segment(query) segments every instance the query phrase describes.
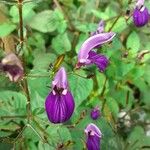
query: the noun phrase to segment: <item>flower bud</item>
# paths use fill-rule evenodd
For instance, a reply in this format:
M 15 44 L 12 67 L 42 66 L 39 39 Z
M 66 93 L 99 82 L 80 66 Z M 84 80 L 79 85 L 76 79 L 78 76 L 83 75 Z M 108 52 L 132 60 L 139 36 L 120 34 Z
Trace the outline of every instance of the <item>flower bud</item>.
M 137 0 L 135 8 L 133 14 L 133 19 L 135 26 L 140 27 L 141 27 L 147 24 L 149 20 L 149 14 L 148 10 L 144 5 L 145 0 Z
M 137 27 L 141 27 L 147 24 L 149 20 L 149 16 L 148 9 L 147 8 L 143 6 L 144 7 L 140 9 L 136 8 L 135 9 L 133 13 L 133 19 L 134 23 Z
M 100 116 L 100 111 L 99 107 L 95 107 L 91 112 L 91 117 L 93 120 L 97 120 Z
M 85 131 L 87 139 L 86 140 L 86 142 L 87 150 L 100 150 L 100 142 L 102 134 L 98 127 L 94 124 L 92 123 L 91 123 L 86 127 Z

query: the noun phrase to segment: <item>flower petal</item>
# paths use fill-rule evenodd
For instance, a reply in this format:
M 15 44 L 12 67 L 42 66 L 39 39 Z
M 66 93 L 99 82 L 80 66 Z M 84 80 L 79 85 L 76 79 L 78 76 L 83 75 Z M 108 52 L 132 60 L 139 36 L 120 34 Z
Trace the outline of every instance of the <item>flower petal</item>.
M 100 141 L 102 133 L 101 132 L 97 126 L 95 124 L 91 123 L 86 127 L 85 132 L 87 136 L 86 145 L 87 145 L 87 149 L 90 150 L 100 150 Z
M 112 40 L 115 35 L 115 33 L 111 32 L 107 33 L 103 33 L 95 35 L 87 39 L 82 45 L 80 50 L 78 54 L 78 63 L 85 63 L 87 61 L 89 54 L 90 51 L 94 48 L 100 45 L 108 42 Z
M 139 10 L 144 4 L 145 0 L 137 0 L 136 6 Z
M 101 132 L 100 130 L 95 124 L 91 123 L 86 127 L 85 132 L 88 136 L 89 134 L 87 133 L 92 132 L 93 132 L 93 136 L 96 135 L 96 136 L 101 138 L 102 133 Z
M 23 70 L 17 66 L 15 65 L 11 66 L 13 65 L 4 65 L 3 67 L 3 71 L 6 72 L 7 75 L 11 81 L 16 82 L 23 77 Z
M 21 62 L 17 56 L 13 53 L 9 53 L 11 54 L 7 54 L 2 60 L 1 63 L 1 67 L 0 67 L 2 71 L 6 72 L 7 75 L 11 81 L 16 82 L 22 78 L 23 76 L 23 70 L 24 70 Z
M 86 144 L 87 145 L 87 149 L 90 150 L 100 150 L 100 138 L 95 136 L 91 136 L 89 137 L 88 138 Z
M 145 7 L 144 7 L 140 10 L 137 8 L 136 7 L 133 13 L 133 19 L 134 23 L 137 27 L 141 27 L 148 23 L 149 19 L 149 13 L 147 8 Z
M 57 95 L 59 94 L 54 95 L 52 92 L 48 95 L 46 99 L 45 106 L 48 118 L 49 118 L 50 122 L 55 123 L 62 123 L 70 119 L 71 116 L 74 110 L 75 104 L 74 105 L 74 100 L 72 95 L 71 92 L 68 91 L 66 95 Z
M 104 55 L 98 54 L 96 52 L 92 51 L 89 52 L 89 57 L 88 58 L 91 62 L 92 63 L 96 64 L 100 71 L 103 72 L 106 68 L 108 65 L 109 61 L 108 60 Z
M 56 74 L 54 79 L 52 83 L 53 89 L 56 85 L 58 87 L 56 88 L 60 88 L 67 89 L 68 88 L 67 75 L 64 67 L 61 67 Z

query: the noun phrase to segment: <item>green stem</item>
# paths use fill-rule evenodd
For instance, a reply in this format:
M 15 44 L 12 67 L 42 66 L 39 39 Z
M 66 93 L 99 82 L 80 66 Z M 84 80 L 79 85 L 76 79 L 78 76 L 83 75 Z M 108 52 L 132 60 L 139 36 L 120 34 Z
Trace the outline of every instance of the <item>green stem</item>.
M 11 119 L 16 118 L 14 119 L 19 118 L 26 118 L 26 115 L 21 116 L 17 115 L 13 116 L 0 116 L 1 121 L 2 120 L 5 119 Z
M 44 138 L 38 133 L 40 132 L 36 132 L 38 131 L 30 124 L 27 124 L 27 127 L 30 127 L 39 138 L 45 143 L 46 143 L 48 142 L 44 140 L 46 139 L 42 139 Z
M 103 97 L 106 89 L 106 84 L 108 79 L 107 78 L 106 76 L 105 79 L 103 87 L 101 92 L 100 97 Z
M 14 142 L 15 144 L 18 140 L 20 138 L 27 127 L 27 125 L 25 125 L 16 138 L 15 138 Z
M 108 31 L 110 32 L 113 28 L 122 15 L 121 13 L 118 17 L 117 15 L 117 17 L 110 28 L 109 29 Z
M 18 4 L 19 18 L 20 35 L 19 39 L 20 41 L 20 48 L 19 53 L 23 48 L 23 44 L 24 40 L 23 33 L 23 15 L 22 11 L 23 12 L 22 10 L 23 6 L 22 8 L 23 4 L 23 0 L 18 0 Z M 24 78 L 23 83 L 23 88 L 27 98 L 27 119 L 28 123 L 30 122 L 31 112 L 30 96 L 30 95 L 28 87 L 28 82 L 26 78 Z M 25 74 L 26 74 L 26 63 L 24 55 L 23 56 L 23 64 L 24 68 L 25 72 L 24 70 Z
M 23 3 L 22 5 L 23 0 L 18 0 L 18 4 L 19 18 L 19 23 L 20 31 L 19 29 L 20 33 L 20 48 L 19 52 L 22 50 L 23 46 L 24 37 L 23 36 L 23 18 L 22 9 Z

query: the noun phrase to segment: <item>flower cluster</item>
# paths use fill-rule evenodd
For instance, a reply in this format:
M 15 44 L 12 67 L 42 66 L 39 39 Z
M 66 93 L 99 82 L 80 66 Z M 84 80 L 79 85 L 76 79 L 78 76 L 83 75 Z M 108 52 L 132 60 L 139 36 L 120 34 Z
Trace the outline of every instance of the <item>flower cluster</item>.
M 135 8 L 133 14 L 133 19 L 135 26 L 140 27 L 141 27 L 147 24 L 149 20 L 150 16 L 150 15 L 147 8 L 144 4 L 145 0 L 137 0 Z
M 45 108 L 49 121 L 56 124 L 57 123 L 63 123 L 69 120 L 73 113 L 75 106 L 74 99 L 69 89 L 67 78 L 67 75 L 64 67 L 61 67 L 56 74 L 53 81 L 52 82 L 52 90 L 48 96 L 47 97 L 45 103 Z M 105 71 L 106 67 L 107 67 L 109 62 L 106 56 L 97 53 L 94 49 L 101 47 L 103 43 L 104 44 L 110 42 L 114 38 L 115 34 L 116 33 L 110 32 L 104 32 L 104 23 L 105 22 L 101 21 L 98 26 L 97 30 L 95 32 L 91 33 L 91 35 L 82 45 L 79 51 L 78 56 L 78 61 L 76 65 L 76 68 L 81 68 L 79 67 L 94 64 L 98 67 L 99 71 L 101 72 Z M 86 136 L 87 136 L 87 140 L 86 144 L 88 150 L 100 150 L 100 145 L 101 133 L 98 127 L 95 125 L 91 123 L 92 124 L 89 124 L 85 130 Z M 98 119 L 100 115 L 100 111 L 98 107 L 96 107 L 92 110 L 91 114 L 91 118 L 94 120 Z

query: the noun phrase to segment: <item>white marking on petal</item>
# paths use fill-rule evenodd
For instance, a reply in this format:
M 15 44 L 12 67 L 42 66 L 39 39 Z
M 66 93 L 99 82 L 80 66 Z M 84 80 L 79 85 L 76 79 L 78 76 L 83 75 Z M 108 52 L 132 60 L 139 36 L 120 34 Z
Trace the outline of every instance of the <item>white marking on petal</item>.
M 52 91 L 53 95 L 56 95 L 56 92 L 54 90 Z
M 68 94 L 67 93 L 67 89 L 64 89 L 62 93 L 64 95 Z

